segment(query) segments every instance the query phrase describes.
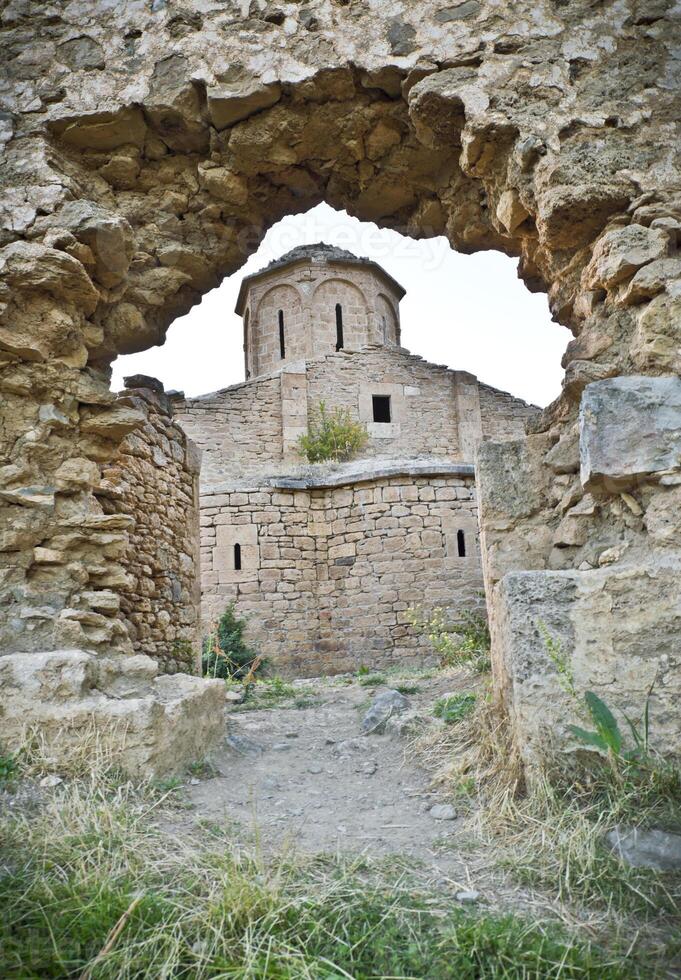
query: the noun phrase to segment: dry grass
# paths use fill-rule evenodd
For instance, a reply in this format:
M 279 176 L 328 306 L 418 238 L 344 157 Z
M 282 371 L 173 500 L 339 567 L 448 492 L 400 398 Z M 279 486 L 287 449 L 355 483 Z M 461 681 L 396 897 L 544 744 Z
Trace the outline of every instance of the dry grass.
M 477 710 L 456 725 L 427 728 L 410 746 L 429 770 L 436 784 L 448 788 L 466 814 L 466 831 L 519 888 L 529 888 L 543 895 L 566 924 L 579 925 L 592 935 L 640 945 L 659 964 L 664 976 L 667 960 L 680 967 L 678 942 L 674 938 L 681 928 L 681 876 L 625 867 L 604 845 L 605 834 L 617 824 L 668 826 L 681 811 L 680 779 L 673 769 L 660 761 L 647 775 L 615 781 L 607 764 L 579 762 L 574 757 L 558 762 L 556 757 L 526 785 L 520 755 L 514 743 L 504 711 L 498 704 L 478 698 Z
M 288 856 L 265 863 L 257 854 L 248 853 L 218 827 L 200 839 L 169 837 L 160 830 L 166 798 L 152 787 L 136 787 L 117 780 L 113 761 L 103 749 L 85 778 L 69 779 L 46 795 L 36 811 L 0 814 L 0 975 L 5 980 L 64 978 L 127 980 L 141 977 L 303 980 L 434 977 L 440 980 L 545 980 L 623 980 L 643 974 L 616 955 L 606 955 L 594 945 L 562 933 L 554 924 L 453 908 L 449 895 L 421 892 L 408 872 L 398 866 L 389 871 L 362 860 L 350 861 L 324 857 L 303 861 Z M 35 741 L 22 757 L 36 776 L 52 765 Z

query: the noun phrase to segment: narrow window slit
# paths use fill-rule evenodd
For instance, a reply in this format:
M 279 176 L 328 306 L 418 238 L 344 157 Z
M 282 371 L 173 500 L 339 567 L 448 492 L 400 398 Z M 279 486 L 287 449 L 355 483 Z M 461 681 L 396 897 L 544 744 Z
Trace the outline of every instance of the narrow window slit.
M 336 351 L 342 350 L 344 346 L 343 326 L 342 307 L 339 302 L 335 307 L 336 325 Z
M 237 572 L 242 569 L 241 546 L 238 542 L 234 546 L 234 568 Z
M 466 557 L 466 549 L 465 536 L 464 531 L 460 529 L 457 532 L 457 548 L 459 557 Z
M 284 316 L 283 311 L 279 309 L 278 314 L 279 333 L 280 355 L 282 360 L 285 359 L 285 339 Z

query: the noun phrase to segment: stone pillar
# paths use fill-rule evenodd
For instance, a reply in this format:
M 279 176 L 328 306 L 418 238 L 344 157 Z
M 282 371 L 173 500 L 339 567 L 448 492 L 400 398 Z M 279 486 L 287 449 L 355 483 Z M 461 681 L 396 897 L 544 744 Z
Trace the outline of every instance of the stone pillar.
M 474 375 L 461 371 L 455 371 L 454 379 L 459 439 L 459 451 L 463 462 L 474 462 L 477 447 L 482 440 L 482 426 L 478 382 Z
M 304 366 L 300 371 L 300 364 L 283 368 L 281 375 L 282 423 L 282 435 L 283 455 L 284 461 L 300 462 L 300 457 L 298 449 L 298 438 L 307 433 L 308 419 L 307 380 Z

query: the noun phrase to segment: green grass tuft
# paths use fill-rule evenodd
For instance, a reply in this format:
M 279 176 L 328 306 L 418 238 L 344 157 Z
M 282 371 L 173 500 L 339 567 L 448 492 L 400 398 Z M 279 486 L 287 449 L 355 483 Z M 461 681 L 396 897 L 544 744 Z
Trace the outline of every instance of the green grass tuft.
M 369 673 L 359 677 L 359 684 L 364 687 L 370 687 L 379 686 L 387 684 L 387 679 L 385 675 L 381 673 Z
M 440 718 L 447 724 L 454 724 L 468 717 L 474 710 L 476 703 L 476 694 L 472 692 L 463 692 L 438 699 L 435 704 L 433 711 L 436 717 Z

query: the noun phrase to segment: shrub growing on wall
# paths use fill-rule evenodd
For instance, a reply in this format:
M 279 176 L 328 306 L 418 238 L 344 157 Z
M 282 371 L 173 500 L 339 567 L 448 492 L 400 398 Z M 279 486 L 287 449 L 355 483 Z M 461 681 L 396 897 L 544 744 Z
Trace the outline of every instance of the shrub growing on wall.
M 211 677 L 241 679 L 249 673 L 259 659 L 257 653 L 244 642 L 243 634 L 248 621 L 236 616 L 234 604 L 229 604 L 214 629 L 203 641 L 202 660 L 203 675 Z
M 359 452 L 367 444 L 368 436 L 365 426 L 353 419 L 347 409 L 339 408 L 328 411 L 324 402 L 322 401 L 308 426 L 308 433 L 300 437 L 298 441 L 300 453 L 311 463 L 331 461 L 336 462 L 347 461 Z

